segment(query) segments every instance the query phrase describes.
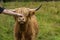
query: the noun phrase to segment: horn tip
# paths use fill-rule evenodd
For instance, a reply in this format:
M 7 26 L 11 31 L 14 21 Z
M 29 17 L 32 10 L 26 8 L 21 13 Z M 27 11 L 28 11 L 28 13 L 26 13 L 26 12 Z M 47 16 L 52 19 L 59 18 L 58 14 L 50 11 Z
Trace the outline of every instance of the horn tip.
M 42 3 L 37 9 L 36 7 L 36 11 L 40 9 L 42 7 Z

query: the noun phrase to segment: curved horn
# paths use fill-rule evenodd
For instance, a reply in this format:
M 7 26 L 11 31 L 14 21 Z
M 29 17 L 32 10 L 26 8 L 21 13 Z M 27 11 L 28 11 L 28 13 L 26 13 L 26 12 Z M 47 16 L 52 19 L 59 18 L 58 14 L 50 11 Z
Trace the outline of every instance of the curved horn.
M 38 8 L 32 9 L 29 10 L 31 11 L 35 11 L 39 10 L 42 6 L 42 3 Z
M 42 4 L 37 8 L 36 7 L 35 11 L 39 10 L 42 6 Z

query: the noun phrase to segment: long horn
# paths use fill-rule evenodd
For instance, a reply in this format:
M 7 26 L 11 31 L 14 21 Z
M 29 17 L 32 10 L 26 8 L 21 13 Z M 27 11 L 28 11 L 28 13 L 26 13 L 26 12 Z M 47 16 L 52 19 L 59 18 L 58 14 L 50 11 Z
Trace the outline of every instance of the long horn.
M 39 10 L 42 6 L 42 4 L 37 8 L 36 7 L 35 11 Z

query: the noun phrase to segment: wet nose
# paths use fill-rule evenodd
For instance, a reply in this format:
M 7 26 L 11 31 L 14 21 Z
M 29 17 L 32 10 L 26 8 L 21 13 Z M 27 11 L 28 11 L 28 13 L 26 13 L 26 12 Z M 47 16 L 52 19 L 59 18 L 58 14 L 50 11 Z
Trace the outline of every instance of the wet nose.
M 22 15 L 20 15 L 19 18 L 19 20 L 24 20 L 24 16 Z
M 25 20 L 24 19 L 23 17 L 18 19 L 21 21 Z

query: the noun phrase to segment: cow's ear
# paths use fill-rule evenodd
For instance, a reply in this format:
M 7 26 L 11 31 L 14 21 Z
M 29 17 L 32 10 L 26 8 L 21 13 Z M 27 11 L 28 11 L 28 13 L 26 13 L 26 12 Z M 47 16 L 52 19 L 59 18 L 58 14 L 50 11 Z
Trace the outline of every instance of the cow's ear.
M 13 12 L 16 12 L 16 9 L 9 9 Z
M 29 11 L 28 17 L 29 16 L 30 17 L 34 15 L 35 15 L 35 11 Z
M 34 15 L 36 11 L 34 10 L 36 9 L 30 9 L 30 11 L 29 11 L 31 15 Z
M 16 10 L 11 10 L 14 12 L 16 12 Z
M 16 10 L 14 9 L 8 9 L 14 12 L 16 12 Z
M 30 11 L 29 13 L 32 15 L 36 14 L 35 13 L 35 11 Z

